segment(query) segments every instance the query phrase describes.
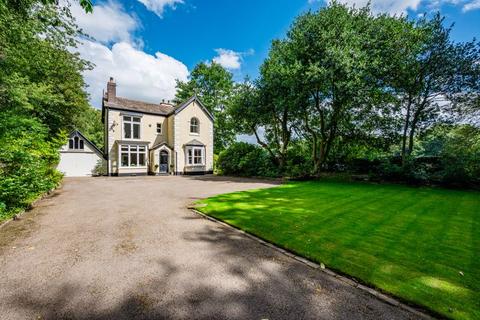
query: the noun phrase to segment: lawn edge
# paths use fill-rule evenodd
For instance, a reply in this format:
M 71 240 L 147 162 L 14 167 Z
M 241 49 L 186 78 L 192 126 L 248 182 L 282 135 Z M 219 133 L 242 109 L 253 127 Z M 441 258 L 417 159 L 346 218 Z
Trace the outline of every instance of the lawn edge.
M 359 289 L 390 305 L 403 309 L 425 319 L 435 319 L 434 317 L 444 318 L 446 317 L 431 310 L 425 309 L 418 305 L 412 306 L 399 300 L 399 298 L 380 291 L 374 288 L 361 283 L 356 279 L 349 277 L 345 274 L 341 274 L 331 269 L 327 268 L 322 264 L 319 264 L 288 250 L 281 247 L 267 240 L 261 238 L 255 235 L 207 214 L 203 213 L 195 208 L 195 204 L 187 207 L 192 212 L 208 220 L 234 230 L 255 241 L 263 245 L 281 253 L 313 269 L 317 269 L 338 280 L 348 285 Z

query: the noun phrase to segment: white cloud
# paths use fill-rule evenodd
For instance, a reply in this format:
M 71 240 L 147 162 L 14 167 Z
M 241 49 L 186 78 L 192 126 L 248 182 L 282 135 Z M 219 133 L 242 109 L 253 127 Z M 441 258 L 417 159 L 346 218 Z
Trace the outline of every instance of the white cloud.
M 444 4 L 461 5 L 463 6 L 462 10 L 464 12 L 477 9 L 480 9 L 480 0 L 475 0 L 471 1 L 467 0 L 370 0 L 340 0 L 340 2 L 350 6 L 354 6 L 358 8 L 366 6 L 369 2 L 374 13 L 404 14 L 409 10 L 417 11 L 420 4 L 424 5 L 431 10 L 439 10 L 440 6 Z M 309 5 L 310 4 L 327 1 L 326 2 L 330 3 L 330 0 L 308 0 Z
M 84 78 L 89 87 L 87 91 L 91 94 L 91 104 L 96 107 L 101 107 L 102 90 L 106 89 L 106 84 L 110 76 L 114 77 L 117 83 L 117 94 L 123 97 L 156 103 L 158 103 L 163 99 L 173 99 L 176 91 L 176 78 L 186 82 L 189 73 L 187 67 L 181 62 L 171 57 L 160 52 L 151 55 L 135 48 L 131 44 L 124 42 L 114 44 L 111 49 L 103 44 L 86 40 L 78 49 L 82 57 L 94 63 L 96 66 L 93 70 L 84 72 Z
M 213 61 L 221 65 L 225 68 L 230 69 L 239 69 L 241 65 L 241 53 L 231 50 L 223 49 L 219 48 L 214 50 L 217 52 L 218 56 L 214 57 Z
M 215 62 L 227 69 L 232 70 L 240 69 L 243 56 L 253 54 L 253 48 L 246 52 L 238 52 L 227 49 L 219 48 L 214 50 L 219 54 L 211 60 Z
M 475 0 L 465 4 L 463 7 L 463 11 L 466 12 L 472 10 L 480 9 L 480 0 Z
M 73 15 L 76 19 L 77 24 L 88 35 L 103 43 L 116 42 L 121 41 L 130 42 L 133 40 L 131 35 L 139 26 L 138 20 L 124 11 L 123 7 L 118 3 L 111 1 L 94 6 L 93 13 L 85 13 L 84 9 L 79 5 L 77 1 L 73 1 L 70 8 Z
M 421 1 L 422 0 L 374 0 L 370 1 L 366 0 L 344 0 L 339 2 L 359 8 L 366 6 L 370 2 L 373 13 L 380 13 L 399 14 L 406 13 L 408 9 L 415 11 L 418 7 Z
M 96 40 L 81 39 L 81 43 L 75 51 L 79 52 L 82 58 L 91 62 L 95 65 L 93 70 L 84 71 L 84 78 L 87 85 L 87 91 L 90 95 L 90 103 L 97 108 L 101 106 L 102 93 L 110 76 L 114 77 L 117 82 L 117 95 L 128 98 L 157 103 L 164 99 L 173 99 L 176 91 L 176 79 L 186 81 L 189 73 L 187 67 L 181 62 L 159 51 L 152 55 L 141 50 L 142 39 L 133 36 L 134 32 L 140 27 L 140 23 L 136 18 L 125 11 L 122 6 L 113 0 L 94 6 L 93 14 L 87 14 L 76 2 L 72 2 L 70 9 L 78 24 L 86 33 Z
M 162 19 L 163 15 L 163 14 L 166 7 L 170 7 L 175 10 L 177 4 L 182 4 L 185 2 L 182 0 L 137 0 L 140 2 L 149 10 L 153 12 Z

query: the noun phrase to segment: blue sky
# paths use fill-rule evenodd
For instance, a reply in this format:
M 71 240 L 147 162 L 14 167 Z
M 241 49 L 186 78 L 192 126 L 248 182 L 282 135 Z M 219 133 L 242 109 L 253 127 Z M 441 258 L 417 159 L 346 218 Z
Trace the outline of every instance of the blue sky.
M 109 76 L 115 76 L 118 86 L 118 94 L 127 97 L 155 102 L 165 99 L 172 99 L 175 92 L 175 78 L 186 80 L 191 69 L 201 61 L 218 61 L 234 74 L 234 78 L 239 81 L 247 75 L 255 78 L 258 74 L 258 68 L 267 55 L 272 39 L 283 37 L 296 16 L 308 10 L 314 10 L 326 5 L 324 1 L 317 0 L 275 1 L 271 0 L 217 1 L 195 0 L 107 0 L 94 2 L 94 13 L 89 15 L 83 13 L 76 3 L 72 3 L 72 11 L 79 25 L 95 39 L 84 41 L 77 49 L 83 57 L 93 62 L 96 66 L 93 70 L 85 73 L 85 79 L 88 84 L 92 105 L 99 107 L 101 103 L 101 93 Z M 480 0 L 409 0 L 405 1 L 387 0 L 373 0 L 372 5 L 374 11 L 395 14 L 405 13 L 414 18 L 423 13 L 431 13 L 439 10 L 446 18 L 446 24 L 454 23 L 453 38 L 458 41 L 467 41 L 480 35 Z M 351 5 L 363 6 L 367 0 L 346 0 Z

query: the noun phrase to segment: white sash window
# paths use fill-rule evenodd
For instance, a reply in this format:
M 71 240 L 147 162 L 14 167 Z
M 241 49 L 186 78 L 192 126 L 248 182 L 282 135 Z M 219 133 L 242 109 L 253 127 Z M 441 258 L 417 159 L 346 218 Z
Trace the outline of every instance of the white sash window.
M 140 117 L 132 116 L 123 116 L 123 135 L 124 139 L 140 139 L 140 129 L 141 119 Z
M 204 165 L 205 161 L 204 157 L 205 157 L 204 147 L 196 147 L 190 146 L 192 147 L 187 147 L 186 150 L 187 157 L 186 161 L 188 165 Z
M 146 167 L 146 146 L 132 145 L 120 145 L 120 161 L 121 167 Z

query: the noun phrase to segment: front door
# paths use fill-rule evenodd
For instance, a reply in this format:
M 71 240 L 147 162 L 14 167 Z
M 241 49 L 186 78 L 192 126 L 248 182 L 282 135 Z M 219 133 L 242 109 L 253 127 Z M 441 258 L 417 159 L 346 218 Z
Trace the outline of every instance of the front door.
M 167 173 L 168 171 L 168 152 L 164 150 L 161 150 L 160 153 L 160 159 L 159 172 L 162 173 Z

